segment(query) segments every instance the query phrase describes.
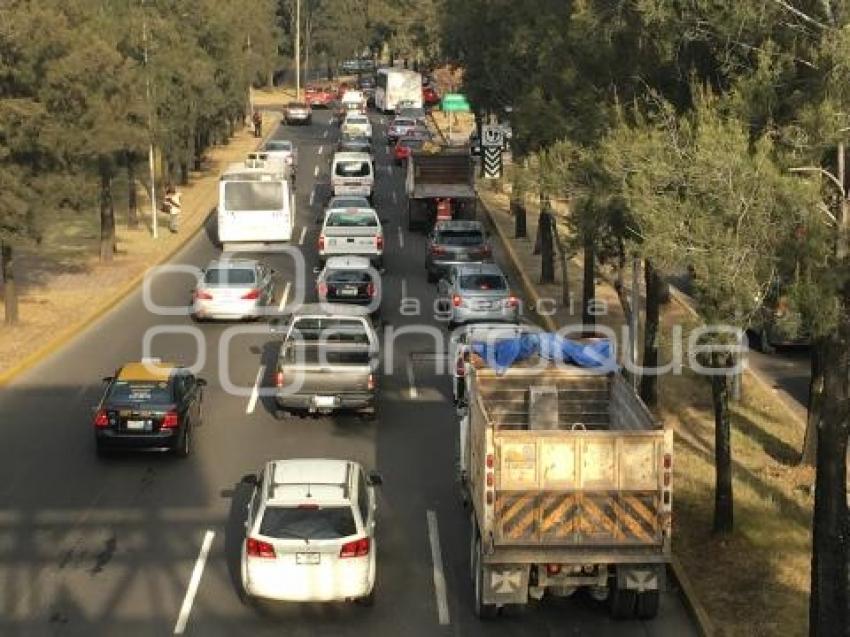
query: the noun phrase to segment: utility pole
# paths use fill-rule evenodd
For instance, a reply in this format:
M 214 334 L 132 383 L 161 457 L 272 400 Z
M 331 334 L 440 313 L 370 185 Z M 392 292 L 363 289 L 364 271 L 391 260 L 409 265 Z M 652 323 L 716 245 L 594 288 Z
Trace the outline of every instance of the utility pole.
M 296 0 L 296 28 L 295 51 L 296 89 L 296 101 L 300 100 L 300 83 L 301 61 L 300 48 L 301 44 L 300 39 L 300 8 L 301 4 L 300 0 Z
M 146 96 L 148 108 L 149 149 L 148 158 L 150 178 L 151 231 L 153 239 L 158 238 L 158 231 L 157 208 L 155 181 L 155 161 L 153 115 L 154 107 L 152 103 L 150 72 L 148 66 L 148 45 L 147 24 L 145 0 L 141 0 L 142 12 L 142 21 L 143 57 L 145 67 L 146 89 Z

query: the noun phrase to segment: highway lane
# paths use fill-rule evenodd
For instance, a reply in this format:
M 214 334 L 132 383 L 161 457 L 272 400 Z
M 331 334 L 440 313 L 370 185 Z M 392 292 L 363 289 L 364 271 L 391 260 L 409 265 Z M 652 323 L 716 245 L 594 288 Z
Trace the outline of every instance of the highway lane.
M 457 498 L 454 477 L 455 420 L 448 377 L 433 370 L 434 354 L 442 349 L 428 334 L 400 336 L 382 379 L 378 422 L 368 423 L 346 416 L 276 421 L 267 398 L 250 398 L 262 364 L 261 385 L 268 387 L 277 344 L 261 324 L 248 327 L 259 331 L 234 338 L 226 366 L 218 350 L 231 325 L 202 324 L 200 350 L 190 334 L 163 333 L 153 339 L 153 352 L 165 359 L 191 365 L 199 350 L 205 357 L 202 375 L 208 379 L 204 426 L 196 430 L 194 455 L 183 461 L 164 456 L 119 456 L 103 461 L 94 457 L 89 409 L 100 393 L 100 379 L 125 361 L 141 357 L 144 334 L 153 327 L 183 329 L 193 324 L 185 317 L 152 315 L 138 291 L 70 345 L 23 376 L 0 397 L 0 419 L 7 431 L 0 453 L 0 635 L 172 635 L 205 536 L 213 534 L 184 633 L 196 635 L 279 634 L 283 626 L 291 635 L 393 635 L 478 634 L 695 635 L 679 599 L 665 594 L 660 618 L 652 623 L 611 621 L 603 608 L 584 598 L 544 604 L 523 616 L 482 624 L 472 615 L 468 565 L 468 522 Z M 308 455 L 349 457 L 380 470 L 386 479 L 380 495 L 378 597 L 375 607 L 266 605 L 251 609 L 239 602 L 237 574 L 246 494 L 238 479 L 270 458 Z M 381 140 L 384 118 L 375 115 L 378 170 L 377 206 L 382 217 L 389 217 L 384 301 L 387 308 L 398 308 L 403 294 L 430 308 L 435 289 L 424 280 L 424 237 L 406 232 L 402 171 L 392 169 Z M 317 112 L 312 127 L 279 129 L 275 136 L 293 139 L 299 146 L 297 244 L 301 236 L 309 269 L 315 264 L 316 217 L 327 194 L 328 166 L 336 132 L 327 125 L 329 114 Z M 184 274 L 165 274 L 152 279 L 152 296 L 160 305 L 178 307 L 187 304 L 192 281 Z M 439 624 L 427 511 L 437 515 L 449 624 Z M 201 266 L 218 255 L 213 228 L 192 240 L 173 263 Z M 297 281 L 292 260 L 282 255 L 262 255 L 279 273 L 279 290 L 290 282 L 290 300 L 306 285 L 312 295 L 312 273 Z M 439 327 L 434 319 L 403 316 L 394 310 L 385 313 L 391 324 L 387 332 L 421 325 Z M 245 391 L 233 396 L 223 389 L 222 368 Z M 407 372 L 410 360 L 414 392 Z

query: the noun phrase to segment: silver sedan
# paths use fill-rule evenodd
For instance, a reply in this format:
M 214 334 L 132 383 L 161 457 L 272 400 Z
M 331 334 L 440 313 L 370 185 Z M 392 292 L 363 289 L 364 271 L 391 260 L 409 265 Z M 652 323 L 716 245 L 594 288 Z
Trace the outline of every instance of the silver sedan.
M 449 268 L 447 275 L 438 283 L 438 297 L 441 308 L 449 316 L 449 328 L 453 329 L 456 325 L 480 321 L 491 321 L 518 322 L 520 315 L 520 300 L 511 293 L 507 279 L 499 267 L 491 263 L 474 264 L 456 265 Z
M 264 315 L 266 307 L 272 304 L 274 295 L 273 271 L 259 261 L 250 259 L 223 259 L 210 262 L 199 277 L 192 299 L 192 316 L 197 320 L 215 319 L 230 320 L 257 319 Z

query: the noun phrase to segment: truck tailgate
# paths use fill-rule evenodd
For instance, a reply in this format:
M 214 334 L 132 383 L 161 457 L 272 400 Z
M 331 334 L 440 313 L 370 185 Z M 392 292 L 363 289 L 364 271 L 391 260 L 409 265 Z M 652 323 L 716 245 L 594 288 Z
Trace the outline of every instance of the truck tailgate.
M 287 346 L 281 356 L 280 370 L 284 378 L 284 386 L 297 394 L 336 395 L 371 391 L 369 378 L 372 373 L 371 356 L 367 347 L 346 347 L 313 344 L 306 346 Z

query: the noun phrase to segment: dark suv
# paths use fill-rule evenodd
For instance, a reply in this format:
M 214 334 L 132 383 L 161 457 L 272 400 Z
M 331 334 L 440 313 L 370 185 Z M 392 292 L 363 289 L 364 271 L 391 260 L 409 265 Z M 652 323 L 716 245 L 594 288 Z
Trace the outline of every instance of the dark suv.
M 428 282 L 433 283 L 440 279 L 452 265 L 488 262 L 492 260 L 492 250 L 485 232 L 480 222 L 464 220 L 451 220 L 437 223 L 428 237 L 428 245 L 425 264 Z

